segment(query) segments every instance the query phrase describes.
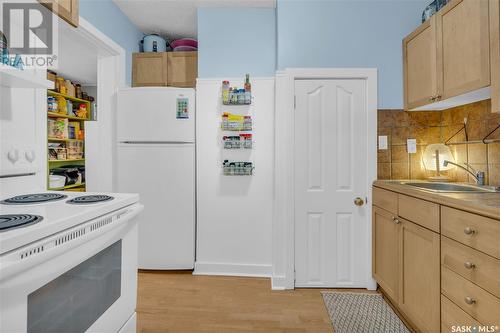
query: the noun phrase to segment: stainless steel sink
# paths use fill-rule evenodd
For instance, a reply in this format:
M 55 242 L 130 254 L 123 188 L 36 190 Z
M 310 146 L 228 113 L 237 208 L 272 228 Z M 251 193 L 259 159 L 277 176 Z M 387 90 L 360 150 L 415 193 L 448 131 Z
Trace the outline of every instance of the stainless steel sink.
M 451 183 L 446 183 L 424 182 L 403 182 L 402 184 L 418 188 L 424 190 L 435 192 L 464 192 L 468 193 L 479 192 L 483 193 L 486 192 L 500 192 L 498 188 L 490 187 L 461 184 Z

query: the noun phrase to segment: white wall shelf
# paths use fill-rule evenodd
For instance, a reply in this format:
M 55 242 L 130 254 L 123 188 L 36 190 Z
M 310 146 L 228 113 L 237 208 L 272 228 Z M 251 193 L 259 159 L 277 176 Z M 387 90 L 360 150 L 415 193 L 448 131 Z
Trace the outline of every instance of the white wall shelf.
M 54 83 L 44 77 L 41 77 L 30 70 L 21 70 L 4 64 L 0 64 L 0 86 L 15 88 L 31 88 L 54 89 Z

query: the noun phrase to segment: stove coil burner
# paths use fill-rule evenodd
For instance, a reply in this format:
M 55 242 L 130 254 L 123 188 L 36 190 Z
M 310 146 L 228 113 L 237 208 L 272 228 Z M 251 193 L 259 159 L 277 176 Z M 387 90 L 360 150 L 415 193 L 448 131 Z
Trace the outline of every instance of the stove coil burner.
M 0 203 L 4 204 L 13 205 L 23 205 L 48 202 L 60 200 L 67 198 L 67 195 L 60 194 L 56 193 L 40 193 L 36 194 L 21 195 L 6 199 Z
M 20 227 L 24 227 L 35 224 L 42 221 L 43 217 L 35 215 L 25 214 L 10 214 L 8 215 L 0 215 L 0 232 L 6 230 Z
M 114 199 L 113 197 L 106 195 L 87 195 L 85 196 L 79 196 L 67 201 L 68 204 L 81 204 L 79 205 L 98 203 L 108 201 Z

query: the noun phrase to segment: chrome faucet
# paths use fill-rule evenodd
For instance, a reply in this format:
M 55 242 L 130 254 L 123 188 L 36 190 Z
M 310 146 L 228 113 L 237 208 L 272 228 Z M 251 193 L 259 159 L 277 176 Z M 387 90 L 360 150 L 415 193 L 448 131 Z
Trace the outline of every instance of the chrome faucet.
M 481 185 L 479 186 L 485 185 L 485 172 L 481 171 L 477 171 L 473 168 L 467 163 L 464 163 L 466 167 L 463 166 L 453 162 L 446 160 L 444 161 L 443 162 L 443 166 L 448 166 L 446 165 L 450 164 L 454 165 L 464 170 L 474 177 L 475 180 L 477 185 Z

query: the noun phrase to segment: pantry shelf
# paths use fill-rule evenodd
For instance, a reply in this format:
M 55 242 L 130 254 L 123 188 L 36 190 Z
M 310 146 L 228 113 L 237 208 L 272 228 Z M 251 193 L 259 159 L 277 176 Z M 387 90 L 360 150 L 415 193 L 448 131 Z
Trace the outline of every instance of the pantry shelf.
M 54 85 L 53 81 L 47 80 L 44 76 L 43 78 L 38 76 L 31 70 L 21 70 L 4 64 L 0 64 L 0 86 L 15 88 L 36 88 L 53 89 Z
M 49 190 L 55 190 L 55 191 L 59 190 L 63 190 L 76 188 L 85 186 L 85 183 L 78 183 L 80 184 L 76 184 L 68 185 L 63 187 L 57 188 L 49 188 Z
M 51 90 L 47 90 L 47 95 L 57 97 L 62 97 L 68 100 L 75 102 L 90 104 L 90 101 L 82 99 L 81 99 L 64 94 L 59 93 Z
M 49 136 L 48 141 L 61 142 L 82 142 L 85 140 L 73 139 L 68 139 L 52 138 L 50 137 Z
M 50 118 L 66 118 L 70 120 L 85 121 L 89 121 L 89 119 L 88 118 L 84 118 L 73 116 L 68 115 L 66 114 L 62 114 L 54 112 L 47 112 L 47 116 Z
M 52 163 L 63 163 L 78 162 L 85 161 L 85 159 L 68 159 L 64 160 L 50 160 L 47 162 Z

